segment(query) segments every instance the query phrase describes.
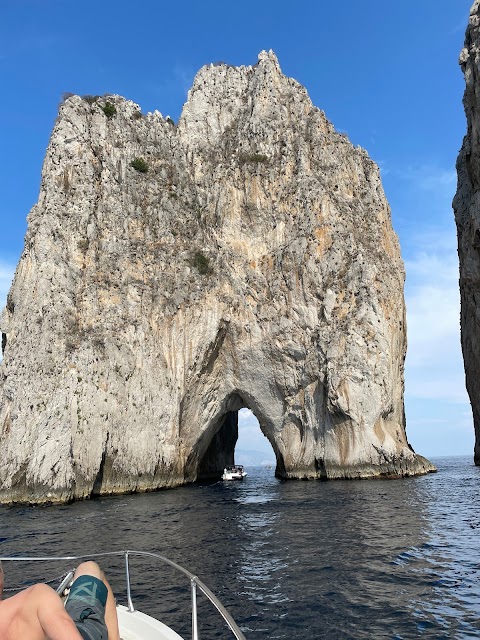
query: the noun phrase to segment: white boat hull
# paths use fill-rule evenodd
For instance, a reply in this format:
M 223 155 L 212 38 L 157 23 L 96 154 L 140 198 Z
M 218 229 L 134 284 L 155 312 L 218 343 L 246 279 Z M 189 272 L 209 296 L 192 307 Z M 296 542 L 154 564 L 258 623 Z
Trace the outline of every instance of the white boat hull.
M 130 612 L 124 605 L 117 605 L 117 610 L 121 640 L 183 640 L 183 638 L 170 628 L 161 622 L 139 611 Z
M 244 474 L 224 474 L 222 475 L 222 479 L 228 481 L 238 480 L 242 480 L 246 477 L 247 473 L 242 473 Z
M 247 475 L 244 469 L 243 465 L 232 465 L 224 468 L 222 479 L 227 481 L 234 480 L 243 480 Z

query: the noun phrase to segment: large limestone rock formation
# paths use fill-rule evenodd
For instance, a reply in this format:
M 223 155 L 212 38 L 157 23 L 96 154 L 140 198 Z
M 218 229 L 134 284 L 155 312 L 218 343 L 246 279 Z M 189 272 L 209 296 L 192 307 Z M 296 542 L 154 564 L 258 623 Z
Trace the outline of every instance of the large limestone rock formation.
M 199 71 L 177 125 L 157 112 L 143 116 L 137 105 L 118 96 L 96 99 L 70 96 L 61 107 L 46 156 L 39 200 L 29 215 L 25 246 L 1 322 L 4 350 L 0 387 L 0 488 L 3 501 L 62 501 L 102 493 L 148 490 L 216 476 L 233 457 L 239 408 L 250 407 L 275 451 L 278 475 L 287 478 L 345 478 L 426 473 L 434 467 L 410 448 L 406 440 L 403 401 L 403 370 L 405 347 L 404 271 L 377 168 L 362 148 L 354 148 L 311 103 L 304 88 L 282 74 L 274 54 L 262 52 L 255 67 L 207 66 Z
M 463 100 L 467 121 L 467 131 L 457 162 L 458 183 L 456 196 L 453 203 L 457 228 L 460 269 L 461 311 L 461 336 L 466 375 L 466 383 L 472 406 L 475 431 L 475 441 L 474 458 L 476 464 L 480 466 L 480 267 L 480 71 L 480 0 L 476 0 L 471 8 L 464 46 L 461 52 L 459 61 L 465 76 L 466 87 Z

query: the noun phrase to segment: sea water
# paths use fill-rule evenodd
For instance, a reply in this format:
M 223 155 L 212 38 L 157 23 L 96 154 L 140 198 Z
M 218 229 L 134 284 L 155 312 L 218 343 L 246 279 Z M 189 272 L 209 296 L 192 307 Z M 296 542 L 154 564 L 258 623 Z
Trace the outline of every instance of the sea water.
M 128 548 L 159 552 L 184 566 L 197 575 L 216 593 L 241 627 L 247 639 L 408 639 L 479 638 L 480 632 L 480 471 L 467 456 L 435 459 L 439 473 L 412 479 L 319 482 L 279 481 L 271 469 L 249 468 L 246 481 L 195 485 L 148 494 L 102 498 L 58 507 L 0 507 L 0 555 L 49 555 L 97 553 Z M 184 638 L 190 638 L 189 581 L 147 558 L 131 559 L 133 605 L 173 626 Z M 5 565 L 7 586 L 25 586 L 33 580 L 53 579 L 64 571 L 66 564 Z M 201 640 L 231 637 L 213 608 L 199 595 Z M 120 602 L 125 602 L 125 583 L 121 558 L 101 560 Z

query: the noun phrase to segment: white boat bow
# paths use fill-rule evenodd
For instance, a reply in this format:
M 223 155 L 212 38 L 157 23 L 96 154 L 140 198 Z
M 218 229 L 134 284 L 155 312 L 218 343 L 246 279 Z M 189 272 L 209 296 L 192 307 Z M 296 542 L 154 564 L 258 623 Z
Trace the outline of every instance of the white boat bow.
M 192 607 L 191 616 L 191 640 L 198 640 L 197 595 L 197 590 L 203 593 L 217 610 L 232 633 L 237 640 L 245 640 L 245 637 L 231 616 L 215 595 L 210 590 L 199 578 L 180 565 L 161 555 L 151 552 L 126 550 L 78 556 L 44 557 L 0 557 L 0 561 L 10 562 L 47 562 L 62 561 L 69 562 L 90 560 L 108 556 L 124 556 L 125 563 L 126 591 L 127 606 L 117 605 L 120 634 L 122 640 L 186 640 L 179 635 L 171 628 L 160 621 L 139 611 L 135 610 L 132 599 L 130 583 L 130 571 L 129 560 L 130 556 L 143 556 L 155 558 L 172 567 L 188 578 L 190 585 Z M 73 575 L 71 571 L 62 576 L 57 592 L 61 593 Z M 5 589 L 5 591 L 18 591 L 22 588 Z
M 184 640 L 175 631 L 158 620 L 139 611 L 129 611 L 128 608 L 122 605 L 117 605 L 117 610 L 121 640 Z

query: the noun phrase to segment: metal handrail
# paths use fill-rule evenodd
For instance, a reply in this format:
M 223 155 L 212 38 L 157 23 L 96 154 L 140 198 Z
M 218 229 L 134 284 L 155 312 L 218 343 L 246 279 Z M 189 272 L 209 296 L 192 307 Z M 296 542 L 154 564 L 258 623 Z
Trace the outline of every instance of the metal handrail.
M 247 640 L 231 616 L 218 599 L 202 581 L 196 576 L 180 565 L 162 555 L 150 552 L 131 550 L 125 550 L 123 551 L 117 551 L 75 556 L 64 556 L 50 557 L 46 556 L 38 557 L 0 557 L 0 561 L 30 561 L 34 562 L 39 561 L 75 561 L 110 556 L 124 556 L 126 577 L 128 611 L 131 612 L 135 611 L 131 595 L 129 561 L 130 555 L 134 555 L 148 557 L 152 557 L 162 561 L 188 577 L 190 581 L 192 602 L 192 640 L 198 640 L 197 599 L 197 587 L 208 599 L 218 611 L 237 640 Z

